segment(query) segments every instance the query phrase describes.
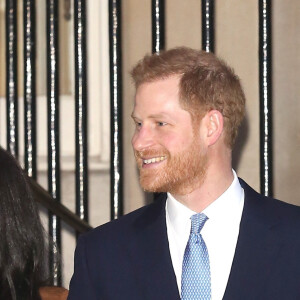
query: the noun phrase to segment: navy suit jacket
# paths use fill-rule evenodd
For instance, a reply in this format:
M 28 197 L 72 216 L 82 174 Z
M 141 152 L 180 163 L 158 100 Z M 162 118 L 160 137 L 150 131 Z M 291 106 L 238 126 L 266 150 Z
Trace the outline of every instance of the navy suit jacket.
M 115 221 L 103 225 L 80 237 L 75 254 L 75 271 L 70 284 L 69 300 L 117 300 L 121 299 L 140 300 L 179 300 L 180 298 L 170 255 L 167 234 L 165 214 L 165 207 L 166 195 L 162 195 L 158 201 L 135 211 Z M 257 193 L 240 179 L 241 184 L 245 191 L 245 202 L 240 227 L 239 235 L 231 271 L 223 299 L 228 300 L 277 300 L 285 300 L 300 299 L 300 208 L 283 202 L 262 196 Z

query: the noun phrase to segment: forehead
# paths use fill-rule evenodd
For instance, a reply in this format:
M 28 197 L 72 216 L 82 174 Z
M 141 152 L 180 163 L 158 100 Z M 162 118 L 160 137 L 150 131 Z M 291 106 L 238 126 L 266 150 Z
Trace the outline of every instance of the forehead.
M 179 100 L 179 80 L 180 80 L 178 76 L 172 76 L 165 79 L 162 79 L 150 82 L 146 82 L 142 84 L 138 87 L 136 91 L 134 107 L 134 111 L 152 110 L 156 110 L 158 109 L 162 110 L 171 111 L 175 108 L 180 107 Z

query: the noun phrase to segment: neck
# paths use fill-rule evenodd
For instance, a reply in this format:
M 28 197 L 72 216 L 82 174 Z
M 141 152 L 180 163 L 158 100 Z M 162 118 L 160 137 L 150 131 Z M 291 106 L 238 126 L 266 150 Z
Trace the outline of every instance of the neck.
M 174 198 L 192 210 L 196 212 L 200 212 L 204 210 L 208 206 L 225 192 L 229 188 L 234 178 L 230 162 L 228 165 L 224 165 L 220 168 L 212 165 L 208 166 L 206 174 L 203 182 L 200 187 L 198 187 L 191 192 L 185 195 L 173 194 Z

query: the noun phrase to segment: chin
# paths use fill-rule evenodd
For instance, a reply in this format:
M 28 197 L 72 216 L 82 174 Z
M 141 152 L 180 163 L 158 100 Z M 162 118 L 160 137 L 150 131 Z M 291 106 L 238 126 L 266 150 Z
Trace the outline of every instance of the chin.
M 142 182 L 140 182 L 140 184 L 142 188 L 145 192 L 149 192 L 156 193 L 167 192 L 167 190 L 160 186 L 155 186 L 151 184 L 146 184 Z
M 179 180 L 163 181 L 167 178 L 160 178 L 156 177 L 156 180 L 150 177 L 142 176 L 140 178 L 140 184 L 143 190 L 146 192 L 160 193 L 167 192 L 171 193 L 173 195 L 186 195 L 191 193 L 202 186 L 205 178 L 206 172 L 202 173 L 195 177 L 189 177 L 184 180 L 183 179 Z
M 140 184 L 144 191 L 147 192 L 160 193 L 167 192 L 177 194 L 185 194 L 190 192 L 194 189 L 193 188 L 189 186 L 183 186 L 177 183 L 173 182 L 169 182 L 162 184 L 162 182 L 161 181 L 153 182 L 154 181 L 149 182 L 145 180 L 141 179 Z

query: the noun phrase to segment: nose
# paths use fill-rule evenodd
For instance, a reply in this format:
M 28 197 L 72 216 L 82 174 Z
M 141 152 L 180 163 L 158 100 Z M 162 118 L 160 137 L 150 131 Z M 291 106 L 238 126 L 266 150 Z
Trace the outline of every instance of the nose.
M 132 138 L 132 143 L 133 149 L 137 151 L 141 151 L 146 149 L 149 148 L 154 145 L 155 141 L 154 139 L 154 135 L 151 129 L 152 128 L 150 128 L 143 126 L 138 131 L 137 129 Z

